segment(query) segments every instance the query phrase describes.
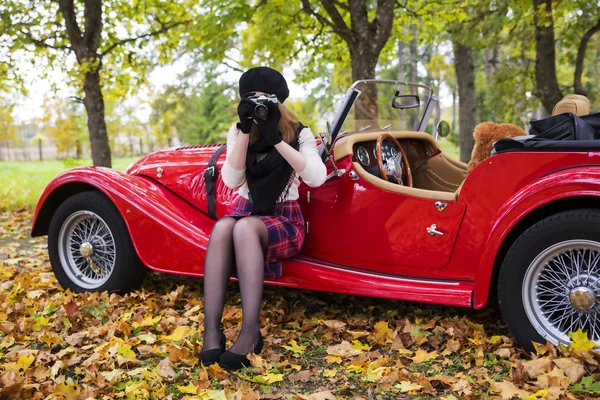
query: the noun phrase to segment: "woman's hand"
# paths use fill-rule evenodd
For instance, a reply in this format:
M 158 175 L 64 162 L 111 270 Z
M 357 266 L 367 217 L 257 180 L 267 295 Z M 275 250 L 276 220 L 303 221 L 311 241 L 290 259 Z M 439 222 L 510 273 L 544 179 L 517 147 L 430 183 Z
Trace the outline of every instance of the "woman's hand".
M 255 105 L 250 99 L 244 98 L 240 102 L 237 108 L 238 115 L 240 121 L 237 126 L 245 135 L 250 133 L 253 121 L 253 113 Z
M 269 101 L 269 102 L 264 103 L 268 110 L 268 115 L 266 120 L 258 119 L 259 130 L 262 137 L 263 136 L 266 142 L 271 145 L 276 145 L 282 141 L 281 135 L 278 130 L 278 125 L 281 118 L 281 114 L 278 107 L 278 104 Z

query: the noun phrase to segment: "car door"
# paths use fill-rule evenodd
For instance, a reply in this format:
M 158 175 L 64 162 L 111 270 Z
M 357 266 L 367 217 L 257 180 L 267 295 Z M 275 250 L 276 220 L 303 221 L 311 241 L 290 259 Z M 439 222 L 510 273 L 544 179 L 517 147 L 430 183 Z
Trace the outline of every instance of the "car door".
M 400 267 L 443 268 L 448 262 L 466 209 L 465 204 L 454 200 L 441 200 L 412 196 L 383 189 L 358 176 L 350 163 L 344 175 L 332 178 L 319 188 L 303 188 L 300 200 L 308 227 L 303 254 L 338 264 L 390 273 L 398 273 Z

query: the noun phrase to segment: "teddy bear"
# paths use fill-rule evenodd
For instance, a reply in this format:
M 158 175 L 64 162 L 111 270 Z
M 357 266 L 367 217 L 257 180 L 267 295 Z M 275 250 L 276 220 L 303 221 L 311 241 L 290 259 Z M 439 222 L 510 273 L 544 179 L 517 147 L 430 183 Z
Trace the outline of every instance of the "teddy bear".
M 478 164 L 490 156 L 493 149 L 493 144 L 497 141 L 503 138 L 514 138 L 512 137 L 527 135 L 525 131 L 516 125 L 507 123 L 498 124 L 491 122 L 484 122 L 477 125 L 473 133 L 475 143 L 470 160 L 467 167 L 467 172 L 471 172 Z

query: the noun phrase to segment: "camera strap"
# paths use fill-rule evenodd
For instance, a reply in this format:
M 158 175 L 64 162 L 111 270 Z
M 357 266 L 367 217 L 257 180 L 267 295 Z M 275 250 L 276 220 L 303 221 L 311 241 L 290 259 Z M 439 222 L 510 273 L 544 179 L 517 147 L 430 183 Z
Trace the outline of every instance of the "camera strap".
M 204 171 L 204 176 L 206 192 L 207 204 L 207 211 L 209 216 L 213 219 L 217 219 L 216 215 L 215 200 L 215 183 L 217 179 L 218 175 L 218 168 L 216 164 L 217 161 L 222 152 L 226 149 L 227 145 L 225 144 L 219 148 L 215 151 L 209 160 L 207 167 Z

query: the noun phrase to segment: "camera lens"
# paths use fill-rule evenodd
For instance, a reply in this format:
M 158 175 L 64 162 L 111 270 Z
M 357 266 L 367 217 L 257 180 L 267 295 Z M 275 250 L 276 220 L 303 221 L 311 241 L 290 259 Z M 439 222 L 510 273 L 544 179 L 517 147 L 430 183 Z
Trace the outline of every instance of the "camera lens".
M 254 110 L 254 114 L 255 114 L 257 118 L 264 120 L 266 120 L 266 119 L 268 115 L 268 108 L 263 104 L 257 104 Z

